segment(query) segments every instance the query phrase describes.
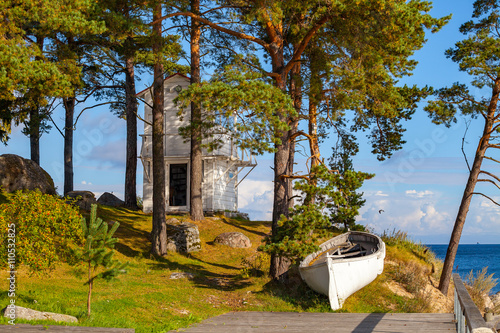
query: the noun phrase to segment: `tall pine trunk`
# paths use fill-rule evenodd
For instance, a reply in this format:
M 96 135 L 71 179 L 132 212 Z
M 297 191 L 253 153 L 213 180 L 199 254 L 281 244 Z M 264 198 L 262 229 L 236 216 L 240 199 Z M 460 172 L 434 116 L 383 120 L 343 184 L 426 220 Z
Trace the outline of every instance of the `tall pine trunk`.
M 286 176 L 290 176 L 290 140 L 290 130 L 278 132 L 281 143 L 276 145 L 276 151 L 274 157 L 274 194 L 273 203 L 272 226 L 272 235 L 277 235 L 279 227 L 278 223 L 282 215 L 289 216 L 289 205 L 291 198 L 290 179 Z M 287 273 L 291 263 L 289 258 L 271 255 L 270 274 L 271 278 L 284 282 L 287 280 Z M 273 73 L 282 73 L 275 81 L 275 85 L 285 92 L 286 86 L 286 76 L 283 72 L 284 64 L 284 56 L 281 42 L 281 47 L 275 51 L 273 65 Z M 282 110 L 278 115 L 280 121 L 290 124 L 289 115 Z
M 478 177 L 481 171 L 481 165 L 488 147 L 495 116 L 498 101 L 500 94 L 500 79 L 497 79 L 494 86 L 491 99 L 488 108 L 483 133 L 478 145 L 474 160 L 464 192 L 452 233 L 447 251 L 442 273 L 440 279 L 439 289 L 443 294 L 447 294 L 453 269 L 455 259 L 461 235 L 465 222 L 474 190 L 478 180 Z
M 65 110 L 65 116 L 64 139 L 64 196 L 69 192 L 73 191 L 73 179 L 74 175 L 73 166 L 73 137 L 74 131 L 73 126 L 75 105 L 76 101 L 75 97 L 71 97 L 67 98 L 63 98 L 63 102 Z
M 167 254 L 167 235 L 165 215 L 166 214 L 165 187 L 164 135 L 164 89 L 163 66 L 158 59 L 154 65 L 153 100 L 153 108 L 152 112 L 153 120 L 152 137 L 153 169 L 153 203 L 152 232 L 151 236 L 152 242 L 151 253 L 160 256 Z M 156 23 L 153 24 L 153 54 L 159 55 L 161 51 L 161 36 L 162 32 L 161 15 L 161 3 L 158 3 L 153 10 L 153 19 Z
M 40 109 L 39 102 L 42 97 L 38 88 L 34 88 L 34 94 L 33 99 L 37 99 L 37 107 L 32 106 L 29 111 L 29 126 L 30 148 L 30 159 L 40 166 L 40 147 L 39 142 L 41 134 L 40 131 L 41 122 Z M 40 51 L 43 51 L 44 43 L 44 37 L 37 35 L 36 38 L 36 43 Z M 36 56 L 35 59 L 40 61 L 41 57 L 40 56 Z
M 320 162 L 320 154 L 317 130 L 318 126 L 318 106 L 321 96 L 322 85 L 318 69 L 316 62 L 319 61 L 313 50 L 309 53 L 310 69 L 310 78 L 308 120 L 308 133 L 309 137 L 308 139 L 310 151 L 310 166 L 311 170 L 315 167 L 319 166 Z M 317 186 L 317 180 L 310 180 L 310 186 Z M 311 197 L 307 199 L 309 203 L 315 203 L 315 198 Z
M 300 75 L 301 67 L 301 63 L 297 62 L 290 72 L 290 91 L 293 102 L 294 107 L 297 113 L 297 115 L 301 115 L 302 99 L 302 84 Z M 298 117 L 292 120 L 290 127 L 289 135 L 291 139 L 289 151 L 289 172 L 291 176 L 294 170 L 296 143 L 295 136 L 298 130 L 298 121 L 299 123 Z M 293 182 L 289 180 L 288 189 L 289 193 L 293 193 Z M 291 198 L 288 203 L 289 209 L 294 207 L 294 203 L 293 197 Z M 298 47 L 295 44 L 294 48 Z
M 35 162 L 38 165 L 40 165 L 40 148 L 39 144 L 40 136 L 40 120 L 39 109 L 36 107 L 31 107 L 29 111 L 30 118 L 29 119 L 29 128 L 30 150 L 30 156 L 31 160 Z
M 198 221 L 204 219 L 203 210 L 202 187 L 202 162 L 202 151 L 201 146 L 202 142 L 201 123 L 201 108 L 200 103 L 191 102 L 191 124 L 192 128 L 191 137 L 190 172 L 190 215 L 192 220 Z M 190 45 L 191 55 L 191 84 L 201 83 L 200 68 L 200 39 L 201 31 L 200 24 L 197 20 L 191 19 L 191 41 Z M 200 6 L 200 0 L 191 0 L 191 12 L 199 16 Z
M 126 102 L 126 126 L 127 130 L 126 145 L 126 167 L 124 197 L 125 207 L 133 209 L 137 209 L 136 175 L 137 167 L 137 120 L 136 116 L 137 112 L 137 100 L 135 96 L 136 92 L 134 70 L 134 59 L 128 56 L 125 60 L 125 74 L 126 80 L 125 84 Z

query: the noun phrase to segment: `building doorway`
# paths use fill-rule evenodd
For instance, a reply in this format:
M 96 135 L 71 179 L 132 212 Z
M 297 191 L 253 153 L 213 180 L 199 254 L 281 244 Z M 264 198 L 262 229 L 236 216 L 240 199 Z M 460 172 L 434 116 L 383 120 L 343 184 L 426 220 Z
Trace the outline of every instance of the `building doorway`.
M 187 207 L 188 180 L 188 164 L 170 164 L 169 169 L 169 207 Z

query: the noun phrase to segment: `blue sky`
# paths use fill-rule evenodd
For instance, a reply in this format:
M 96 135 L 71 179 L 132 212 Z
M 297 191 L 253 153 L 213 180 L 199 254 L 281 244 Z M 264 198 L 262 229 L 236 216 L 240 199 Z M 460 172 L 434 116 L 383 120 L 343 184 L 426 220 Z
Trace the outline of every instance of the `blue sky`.
M 410 122 L 406 122 L 405 146 L 389 160 L 380 163 L 370 152 L 370 147 L 362 140 L 360 153 L 355 159 L 355 167 L 360 170 L 375 173 L 375 178 L 366 182 L 362 189 L 365 194 L 366 204 L 360 211 L 359 222 L 380 233 L 385 230 L 399 229 L 407 232 L 413 239 L 426 243 L 447 243 L 451 232 L 467 177 L 467 169 L 461 150 L 461 140 L 465 130 L 465 123 L 463 119 L 450 129 L 432 124 L 422 109 L 423 103 Z M 125 122 L 104 108 L 85 112 L 79 120 L 74 139 L 74 182 L 76 190 L 92 190 L 97 196 L 106 191 L 112 192 L 122 198 L 125 167 Z M 412 77 L 405 79 L 405 83 L 439 87 L 448 86 L 457 81 L 469 82 L 470 78 L 464 73 L 458 72 L 458 66 L 444 56 L 444 51 L 463 37 L 457 28 L 471 17 L 473 1 L 438 0 L 434 2 L 433 16 L 442 16 L 452 13 L 453 17 L 450 23 L 439 32 L 428 36 L 428 42 L 415 56 L 419 64 Z M 270 219 L 272 207 L 272 156 L 263 156 L 258 159 L 259 166 L 240 184 L 239 209 L 249 213 L 252 219 Z M 472 201 L 461 243 L 500 243 L 500 209 L 482 197 L 475 197 Z M 63 185 L 63 139 L 55 128 L 41 138 L 41 165 L 54 179 L 61 192 Z M 0 146 L 0 154 L 13 153 L 29 158 L 29 140 L 21 132 L 21 128 L 14 128 L 8 146 Z M 471 160 L 473 156 L 482 127 L 481 121 L 471 125 L 467 136 L 465 150 Z M 492 185 L 481 185 L 481 191 L 500 200 Z M 142 165 L 138 163 L 138 193 L 142 195 Z M 54 117 L 59 126 L 63 126 L 63 113 L 60 107 Z M 137 86 L 139 92 L 152 82 L 145 77 Z M 500 168 L 492 164 L 488 169 L 494 173 Z M 324 156 L 328 156 L 331 148 L 327 147 L 322 150 Z M 141 122 L 138 133 L 143 133 Z

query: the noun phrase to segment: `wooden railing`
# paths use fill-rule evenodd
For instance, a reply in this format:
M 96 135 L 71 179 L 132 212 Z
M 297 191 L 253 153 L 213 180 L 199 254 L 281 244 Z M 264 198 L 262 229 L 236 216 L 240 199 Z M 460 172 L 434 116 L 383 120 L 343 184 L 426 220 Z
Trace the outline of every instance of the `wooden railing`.
M 457 333 L 489 333 L 496 332 L 491 323 L 485 322 L 479 310 L 471 298 L 462 281 L 458 274 L 453 274 L 453 279 L 455 287 L 454 306 L 455 319 L 457 323 Z

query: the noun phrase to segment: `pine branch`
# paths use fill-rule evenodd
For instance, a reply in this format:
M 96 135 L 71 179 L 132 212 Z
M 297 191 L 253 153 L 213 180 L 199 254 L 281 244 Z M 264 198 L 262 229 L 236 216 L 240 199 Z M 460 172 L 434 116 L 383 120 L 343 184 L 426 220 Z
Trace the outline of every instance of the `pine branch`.
M 500 178 L 486 171 L 481 170 L 479 173 L 482 173 L 487 175 L 493 178 L 499 182 L 500 182 Z
M 496 186 L 499 190 L 500 188 L 500 186 L 495 182 L 489 179 L 479 179 L 476 181 L 481 182 L 489 182 Z
M 91 109 L 100 106 L 108 104 L 125 104 L 125 103 L 118 101 L 109 101 L 111 102 L 106 102 L 97 104 L 92 106 L 83 108 L 77 117 L 74 123 L 73 127 L 75 128 L 80 117 L 83 113 L 85 111 L 89 109 Z
M 297 61 L 299 61 L 304 51 L 312 37 L 314 36 L 321 26 L 322 26 L 332 17 L 328 14 L 322 17 L 307 33 L 299 45 L 294 52 L 293 56 L 285 67 L 283 71 L 284 73 L 288 73 L 290 71 Z
M 293 140 L 299 136 L 304 136 L 308 139 L 311 140 L 313 139 L 312 136 L 311 136 L 303 131 L 297 131 L 297 132 L 293 134 L 290 136 L 290 140 Z
M 280 178 L 283 179 L 304 179 L 310 181 L 310 177 L 309 176 L 301 175 L 280 175 Z
M 466 155 L 464 149 L 465 138 L 468 130 L 469 129 L 470 121 L 466 122 L 466 128 L 463 138 L 462 136 L 462 141 L 461 150 L 464 156 L 465 161 L 467 165 L 470 174 L 471 170 L 471 169 Z
M 495 162 L 500 163 L 500 161 L 491 157 L 485 156 L 484 157 L 484 158 Z
M 498 203 L 494 200 L 488 196 L 482 193 L 477 192 L 473 192 L 472 195 L 476 194 L 479 195 L 480 195 L 488 199 L 493 203 L 498 206 L 500 206 L 500 204 Z
M 491 134 L 495 131 L 500 127 L 500 124 L 498 124 L 493 127 L 492 128 L 488 133 L 487 131 L 487 134 Z M 495 119 L 500 116 L 500 112 L 499 115 L 496 116 Z M 497 122 L 496 120 L 495 122 Z
M 219 26 L 200 16 L 190 12 L 179 12 L 166 15 L 157 20 L 153 21 L 150 25 L 157 23 L 165 19 L 179 16 L 190 17 L 196 20 L 209 26 L 214 29 L 228 34 L 232 36 L 251 41 L 256 43 L 262 46 L 267 49 L 269 48 L 269 44 L 264 41 L 264 40 L 239 32 Z

